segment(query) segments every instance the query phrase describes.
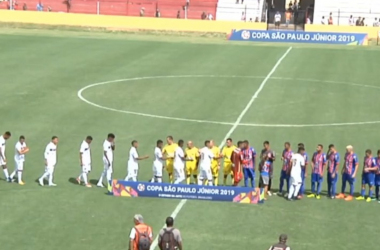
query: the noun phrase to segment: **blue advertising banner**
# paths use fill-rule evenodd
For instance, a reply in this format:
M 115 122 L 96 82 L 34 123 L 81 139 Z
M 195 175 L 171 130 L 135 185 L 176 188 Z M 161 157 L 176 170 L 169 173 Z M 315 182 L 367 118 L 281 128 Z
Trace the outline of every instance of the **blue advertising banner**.
M 305 32 L 301 31 L 297 32 L 293 31 L 275 31 L 271 30 L 267 31 L 257 30 L 232 30 L 231 34 L 228 36 L 228 40 L 235 41 L 267 42 L 299 43 L 331 44 L 350 45 L 368 45 L 368 34 L 348 33 L 340 33 L 318 32 Z
M 219 201 L 254 204 L 263 203 L 264 199 L 262 192 L 259 188 L 230 187 L 210 186 L 187 185 L 177 184 L 160 183 L 138 182 L 130 182 L 122 180 L 113 180 L 112 186 L 113 194 L 114 196 L 129 197 L 153 197 L 160 198 L 183 199 L 208 200 L 211 201 Z

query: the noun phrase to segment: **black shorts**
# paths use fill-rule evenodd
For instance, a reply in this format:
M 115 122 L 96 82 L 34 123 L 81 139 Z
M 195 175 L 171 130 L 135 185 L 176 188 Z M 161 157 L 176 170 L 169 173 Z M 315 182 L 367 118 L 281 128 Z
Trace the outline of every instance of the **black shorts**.
M 275 22 L 275 26 L 278 27 L 280 26 L 280 22 Z

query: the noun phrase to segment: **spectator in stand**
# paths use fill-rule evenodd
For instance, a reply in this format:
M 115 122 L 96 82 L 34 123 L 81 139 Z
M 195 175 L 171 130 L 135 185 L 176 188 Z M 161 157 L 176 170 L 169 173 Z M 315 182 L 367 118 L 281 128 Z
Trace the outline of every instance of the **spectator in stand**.
M 350 26 L 354 26 L 355 24 L 355 22 L 353 16 L 351 15 L 349 19 L 349 24 Z
M 293 9 L 293 3 L 291 0 L 288 5 L 288 9 L 291 10 Z
M 204 11 L 201 16 L 202 21 L 203 20 L 206 20 L 207 19 L 207 15 Z
M 355 23 L 356 26 L 360 26 L 361 21 L 361 17 L 358 17 L 358 18 Z
M 27 11 L 27 4 L 25 2 L 23 5 L 23 10 L 26 11 Z
M 323 25 L 327 24 L 326 23 L 325 17 L 323 16 L 322 15 L 321 24 Z
M 333 20 L 332 13 L 331 11 L 329 17 L 328 21 L 328 25 L 333 25 Z
M 52 12 L 52 9 L 49 5 L 47 9 L 48 12 Z
M 208 15 L 208 20 L 213 20 L 213 16 L 210 12 Z
M 245 12 L 242 12 L 241 21 L 245 21 L 244 22 L 246 21 L 246 17 Z
M 180 10 L 178 10 L 177 15 L 177 19 L 180 19 Z
M 365 26 L 365 18 L 362 18 L 361 23 L 360 21 L 360 26 Z
M 158 18 L 162 17 L 161 16 L 161 15 L 160 11 L 157 7 L 155 17 Z
M 255 19 L 256 24 L 257 23 L 259 22 L 259 18 L 257 16 Z M 252 19 L 252 18 L 251 17 L 251 19 Z
M 274 17 L 275 29 L 279 29 L 280 27 L 281 18 L 281 14 L 277 11 Z
M 285 14 L 286 22 L 286 27 L 288 27 L 290 23 L 291 19 L 291 17 L 292 15 L 290 10 L 287 10 Z
M 311 20 L 309 16 L 306 18 L 306 24 L 311 24 Z
M 41 1 L 39 1 L 36 7 L 37 11 L 43 11 L 43 5 Z
M 190 4 L 190 0 L 186 0 L 186 8 L 188 9 Z
M 373 27 L 379 27 L 379 23 L 377 18 L 374 19 Z
M 140 17 L 144 17 L 145 15 L 145 9 L 143 6 L 140 10 Z

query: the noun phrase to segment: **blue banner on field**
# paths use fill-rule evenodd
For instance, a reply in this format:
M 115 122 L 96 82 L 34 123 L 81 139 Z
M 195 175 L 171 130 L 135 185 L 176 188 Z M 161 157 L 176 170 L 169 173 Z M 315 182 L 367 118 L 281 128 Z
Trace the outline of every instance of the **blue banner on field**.
M 129 197 L 153 197 L 160 198 L 183 199 L 188 199 L 231 202 L 240 203 L 248 203 L 252 204 L 263 203 L 264 199 L 263 194 L 259 188 L 230 187 L 210 186 L 187 185 L 177 184 L 158 183 L 140 182 L 130 182 L 122 180 L 113 180 L 112 186 L 113 194 L 114 196 Z
M 270 31 L 254 30 L 232 30 L 231 34 L 228 36 L 228 40 L 239 41 L 267 42 L 299 43 L 331 44 L 352 45 L 368 45 L 368 34 L 348 33 L 341 33 L 319 32 L 305 32 L 301 31 L 297 32 L 293 31 L 276 31 L 268 30 Z

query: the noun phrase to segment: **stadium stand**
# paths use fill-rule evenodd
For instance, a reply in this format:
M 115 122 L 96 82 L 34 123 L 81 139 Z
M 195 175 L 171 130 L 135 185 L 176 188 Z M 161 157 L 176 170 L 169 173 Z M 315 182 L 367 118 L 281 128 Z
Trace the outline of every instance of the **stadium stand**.
M 236 0 L 220 0 L 217 4 L 216 16 L 216 20 L 237 21 L 248 21 L 252 19 L 252 22 L 256 20 L 261 21 L 262 13 L 264 4 L 264 0 L 245 0 L 243 4 L 234 2 Z
M 313 24 L 321 24 L 322 17 L 324 16 L 326 20 L 332 12 L 333 24 L 340 25 L 349 25 L 349 19 L 352 14 L 355 20 L 359 17 L 364 17 L 366 21 L 365 24 L 371 27 L 375 18 L 380 18 L 380 0 L 349 0 L 351 1 L 343 0 L 320 0 L 315 1 L 314 16 Z
M 151 17 L 157 16 L 156 15 L 157 8 L 160 13 L 160 17 L 167 18 L 177 18 L 178 11 L 180 11 L 180 19 L 185 17 L 184 7 L 187 3 L 186 0 L 113 0 L 109 1 L 105 0 L 75 0 L 71 2 L 70 8 L 69 8 L 66 0 L 43 0 L 44 11 L 47 11 L 49 6 L 53 12 L 65 12 L 90 14 L 117 15 L 140 16 L 141 11 L 143 8 L 144 16 Z M 210 14 L 215 17 L 216 13 L 216 8 L 218 0 L 191 0 L 189 6 L 187 13 L 187 18 L 192 19 L 201 19 L 202 13 Z M 30 0 L 23 0 L 22 4 L 26 3 L 28 10 L 35 11 L 38 1 Z M 6 9 L 8 5 L 8 1 L 0 2 L 0 9 Z M 17 10 L 22 10 L 22 6 L 20 6 L 20 2 L 18 2 Z

